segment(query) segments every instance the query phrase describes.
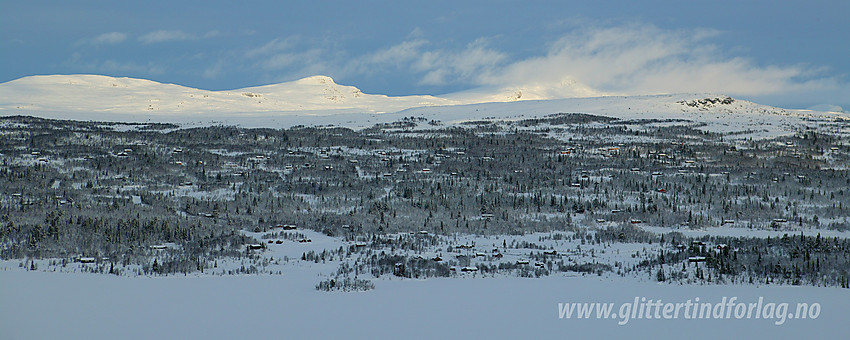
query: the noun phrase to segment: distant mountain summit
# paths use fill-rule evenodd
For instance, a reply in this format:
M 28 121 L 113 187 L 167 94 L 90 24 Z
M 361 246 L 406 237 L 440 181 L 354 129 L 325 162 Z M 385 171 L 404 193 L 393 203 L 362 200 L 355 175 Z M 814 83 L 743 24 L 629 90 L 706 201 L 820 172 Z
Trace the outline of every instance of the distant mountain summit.
M 138 114 L 143 113 L 158 115 L 171 113 L 194 114 L 233 112 L 240 113 L 253 112 L 328 111 L 344 111 L 368 113 L 394 112 L 413 107 L 460 104 L 456 101 L 432 96 L 407 96 L 393 97 L 382 95 L 365 94 L 356 87 L 336 84 L 331 77 L 323 76 L 313 76 L 290 82 L 234 90 L 210 91 L 140 79 L 94 75 L 49 75 L 27 77 L 0 84 L 0 112 L 11 110 L 38 111 L 76 111 Z

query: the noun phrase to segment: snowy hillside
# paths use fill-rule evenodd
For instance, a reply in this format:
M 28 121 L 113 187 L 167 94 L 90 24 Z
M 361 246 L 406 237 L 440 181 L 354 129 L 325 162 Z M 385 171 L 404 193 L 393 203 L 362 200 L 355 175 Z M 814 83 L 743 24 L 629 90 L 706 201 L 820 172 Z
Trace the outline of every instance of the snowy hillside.
M 336 84 L 330 77 L 316 76 L 286 83 L 226 91 L 210 91 L 140 79 L 122 78 L 94 75 L 49 75 L 28 77 L 0 84 L 0 108 L 3 112 L 30 113 L 47 112 L 136 114 L 143 114 L 153 116 L 179 114 L 198 115 L 212 113 L 258 113 L 296 111 L 352 111 L 366 113 L 376 113 L 401 110 L 412 107 L 458 104 L 454 101 L 430 96 L 389 97 L 382 95 L 365 94 L 355 87 Z
M 680 119 L 703 125 L 702 129 L 759 138 L 788 134 L 804 127 L 821 127 L 850 119 L 850 114 L 774 108 L 717 94 L 688 94 L 637 96 L 603 96 L 577 83 L 565 83 L 552 88 L 533 86 L 478 89 L 440 96 L 389 96 L 363 93 L 356 87 L 336 84 L 330 77 L 315 76 L 284 83 L 226 91 L 210 91 L 146 80 L 92 75 L 52 75 L 28 77 L 0 84 L 0 116 L 26 115 L 58 119 L 142 122 L 152 121 L 185 124 L 189 126 L 220 124 L 248 127 L 290 127 L 296 125 L 332 125 L 361 128 L 376 124 L 396 121 L 402 117 L 420 116 L 446 123 L 485 119 L 518 119 L 562 112 L 581 112 L 626 119 Z
M 211 114 L 244 113 L 299 112 L 306 111 L 376 113 L 397 112 L 407 108 L 527 100 L 542 100 L 560 98 L 594 97 L 602 95 L 579 84 L 567 83 L 551 88 L 535 85 L 498 88 L 481 88 L 438 97 L 427 95 L 401 96 L 390 96 L 364 93 L 356 87 L 336 84 L 332 78 L 325 76 L 313 76 L 290 82 L 225 91 L 210 91 L 140 79 L 94 75 L 46 75 L 27 77 L 0 84 L 0 111 L 25 113 L 30 112 L 102 113 L 159 115 L 176 114 L 206 115 Z
M 588 113 L 627 120 L 681 120 L 681 124 L 696 124 L 702 130 L 736 135 L 742 137 L 764 138 L 790 134 L 804 128 L 816 128 L 843 134 L 850 133 L 846 126 L 850 119 L 850 114 L 801 110 L 790 110 L 763 105 L 747 101 L 733 99 L 723 95 L 709 94 L 675 94 L 671 95 L 636 96 L 617 96 L 582 98 L 574 98 L 498 103 L 486 103 L 460 106 L 415 108 L 399 112 L 398 116 L 419 116 L 449 123 L 483 119 L 502 119 L 513 120 L 537 117 L 554 113 Z

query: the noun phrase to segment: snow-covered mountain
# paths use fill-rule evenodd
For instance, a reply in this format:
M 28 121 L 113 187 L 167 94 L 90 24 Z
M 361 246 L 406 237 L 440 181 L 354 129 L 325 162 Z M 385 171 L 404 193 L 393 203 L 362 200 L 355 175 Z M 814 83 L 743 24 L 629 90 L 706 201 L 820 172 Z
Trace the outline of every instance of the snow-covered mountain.
M 419 116 L 448 123 L 482 119 L 517 119 L 562 112 L 578 112 L 604 115 L 624 119 L 678 119 L 703 124 L 705 129 L 720 132 L 736 132 L 748 137 L 764 137 L 790 133 L 800 128 L 832 124 L 831 129 L 844 129 L 832 123 L 850 121 L 850 115 L 844 113 L 781 109 L 715 94 L 689 94 L 634 96 L 604 96 L 581 84 L 569 81 L 553 85 L 534 85 L 482 88 L 445 95 L 390 96 L 364 93 L 356 87 L 336 84 L 330 77 L 316 76 L 278 84 L 223 91 L 210 91 L 140 79 L 111 77 L 96 75 L 47 75 L 27 77 L 0 84 L 0 115 L 26 115 L 59 119 L 117 121 L 152 121 L 188 124 L 192 126 L 214 124 L 240 125 L 247 127 L 287 127 L 295 125 L 337 125 L 360 128 L 411 116 Z
M 578 83 L 566 81 L 555 85 L 529 84 L 520 86 L 484 87 L 437 97 L 429 95 L 391 96 L 364 93 L 356 87 L 336 84 L 332 78 L 325 76 L 313 76 L 290 82 L 232 90 L 210 91 L 140 79 L 94 75 L 43 75 L 26 77 L 0 84 L 0 112 L 21 111 L 43 112 L 48 111 L 94 113 L 107 112 L 123 114 L 167 115 L 176 114 L 300 112 L 306 111 L 376 113 L 397 112 L 408 108 L 482 103 L 586 97 L 597 97 L 603 94 Z
M 393 97 L 363 93 L 355 87 L 336 84 L 330 77 L 316 76 L 279 84 L 224 91 L 210 91 L 140 79 L 111 77 L 96 75 L 48 75 L 27 77 L 0 84 L 0 112 L 17 111 L 108 112 L 119 114 L 145 114 L 154 115 L 224 113 L 249 113 L 307 111 L 347 111 L 367 113 L 393 112 L 412 107 L 459 104 L 451 100 L 430 96 L 415 96 Z

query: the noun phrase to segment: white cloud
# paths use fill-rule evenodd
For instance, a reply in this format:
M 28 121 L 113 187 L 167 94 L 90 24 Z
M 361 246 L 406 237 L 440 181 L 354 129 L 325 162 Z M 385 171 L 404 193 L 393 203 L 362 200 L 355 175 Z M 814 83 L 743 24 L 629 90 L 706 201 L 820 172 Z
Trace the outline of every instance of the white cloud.
M 333 69 L 327 66 L 335 63 L 325 48 L 320 45 L 305 46 L 304 42 L 298 35 L 282 38 L 276 38 L 262 45 L 248 50 L 239 54 L 235 59 L 241 59 L 242 65 L 250 69 L 260 70 L 265 73 L 262 77 L 265 81 L 285 81 L 312 75 L 325 74 Z
M 379 51 L 367 56 L 366 62 L 370 64 L 387 64 L 387 63 L 396 65 L 413 60 L 421 54 L 420 49 L 427 44 L 427 41 L 422 39 L 416 39 L 418 40 L 405 41 L 401 43 Z
M 155 75 L 163 74 L 166 71 L 161 67 L 152 63 L 143 64 L 139 64 L 132 62 L 122 62 L 111 60 L 107 60 L 99 64 L 94 65 L 99 71 L 114 74 L 122 74 L 137 73 Z
M 507 58 L 505 54 L 488 47 L 485 39 L 479 39 L 469 44 L 463 49 L 456 51 L 445 49 L 426 49 L 431 43 L 424 39 L 419 38 L 411 40 L 404 41 L 396 45 L 371 53 L 359 57 L 348 63 L 345 68 L 350 73 L 357 73 L 362 74 L 383 71 L 404 71 L 416 73 L 421 75 L 420 83 L 428 85 L 443 85 L 451 83 L 464 83 L 469 84 L 471 80 L 476 79 L 478 74 L 489 72 Z
M 479 39 L 467 45 L 465 49 L 456 52 L 448 51 L 438 51 L 426 52 L 415 65 L 418 69 L 427 71 L 420 83 L 428 85 L 441 85 L 458 82 L 465 83 L 476 82 L 481 74 L 493 73 L 507 57 L 505 53 L 489 48 L 483 39 Z
M 135 74 L 150 75 L 159 75 L 165 73 L 165 69 L 161 66 L 151 62 L 144 64 L 133 62 L 118 61 L 110 59 L 101 61 L 99 60 L 83 60 L 83 56 L 79 53 L 75 52 L 63 63 L 81 71 L 102 74 L 108 74 L 117 76 L 122 75 L 131 75 Z
M 837 93 L 846 94 L 850 86 L 839 78 L 826 75 L 828 70 L 802 65 L 761 65 L 749 58 L 736 56 L 712 43 L 726 33 L 715 30 L 664 30 L 650 25 L 626 24 L 621 26 L 588 27 L 577 29 L 550 43 L 543 54 L 519 59 L 497 48 L 499 38 L 481 38 L 461 47 L 435 46 L 434 42 L 427 40 L 422 30 L 414 30 L 405 41 L 374 51 L 352 56 L 343 51 L 337 51 L 332 44 L 293 37 L 279 38 L 234 56 L 237 67 L 265 72 L 270 79 L 287 80 L 307 75 L 324 74 L 340 78 L 374 77 L 389 75 L 411 79 L 421 85 L 458 87 L 469 86 L 498 91 L 506 89 L 523 89 L 524 98 L 550 98 L 582 96 L 628 95 L 692 92 L 725 94 L 753 98 L 820 96 Z M 218 72 L 221 68 L 210 68 L 209 75 Z
M 302 52 L 288 53 L 277 53 L 265 58 L 261 64 L 265 69 L 274 70 L 281 70 L 295 65 L 301 68 L 311 67 L 314 64 L 323 64 L 322 58 L 323 52 L 321 49 L 313 49 Z
M 293 64 L 299 60 L 298 55 L 294 53 L 279 53 L 271 56 L 265 60 L 262 64 L 264 68 L 269 69 L 282 69 L 287 67 Z
M 139 37 L 138 40 L 146 44 L 158 43 L 162 42 L 175 41 L 179 41 L 195 39 L 197 38 L 196 36 L 179 30 L 157 30 L 144 35 Z
M 345 73 L 371 75 L 390 72 L 405 72 L 417 76 L 421 85 L 469 85 L 493 88 L 522 88 L 534 90 L 540 98 L 629 94 L 648 94 L 694 92 L 709 92 L 750 97 L 833 90 L 844 86 L 836 79 L 824 75 L 825 70 L 801 65 L 758 65 L 751 59 L 727 55 L 711 42 L 726 33 L 715 30 L 664 30 L 650 25 L 628 24 L 627 25 L 579 29 L 551 43 L 545 54 L 512 61 L 508 54 L 491 47 L 487 39 L 479 39 L 459 49 L 436 48 L 419 33 L 414 38 L 349 61 L 344 67 Z
M 91 38 L 91 43 L 96 45 L 105 44 L 115 44 L 123 42 L 127 38 L 126 34 L 119 32 L 108 32 L 110 33 L 105 33 L 98 36 L 92 39 Z
M 546 55 L 513 62 L 492 72 L 480 74 L 478 81 L 480 85 L 560 87 L 567 80 L 583 84 L 598 93 L 619 94 L 646 94 L 688 92 L 713 92 L 747 96 L 764 95 L 808 89 L 829 88 L 835 79 L 817 78 L 819 71 L 799 65 L 785 66 L 759 66 L 747 58 L 725 56 L 709 40 L 719 35 L 717 31 L 700 30 L 692 31 L 665 31 L 652 26 L 628 25 L 624 26 L 585 30 L 565 36 L 553 44 Z
M 249 50 L 244 53 L 244 56 L 248 58 L 254 58 L 266 56 L 283 51 L 289 50 L 294 47 L 298 37 L 290 37 L 286 38 L 276 38 L 270 41 L 263 45 Z
M 218 77 L 225 73 L 225 67 L 226 63 L 223 59 L 219 59 L 215 64 L 205 69 L 202 74 L 203 77 L 209 79 L 213 79 Z
M 107 32 L 109 33 L 104 33 L 92 38 L 88 38 L 79 40 L 75 42 L 75 46 L 88 45 L 92 45 L 97 46 L 102 45 L 117 44 L 122 42 L 126 40 L 127 36 L 125 33 L 117 32 Z

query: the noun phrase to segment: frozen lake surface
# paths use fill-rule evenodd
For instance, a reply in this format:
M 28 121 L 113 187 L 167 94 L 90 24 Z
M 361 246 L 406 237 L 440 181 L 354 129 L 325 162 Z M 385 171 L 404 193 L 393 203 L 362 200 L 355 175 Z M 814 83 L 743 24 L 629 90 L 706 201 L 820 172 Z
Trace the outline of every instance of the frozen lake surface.
M 315 278 L 310 275 L 257 276 L 143 277 L 128 278 L 103 275 L 32 272 L 9 268 L 0 274 L 0 339 L 165 339 L 302 338 L 394 338 L 417 339 L 450 338 L 495 338 L 500 339 L 593 337 L 606 338 L 671 338 L 710 339 L 720 337 L 743 338 L 800 338 L 815 335 L 824 339 L 839 339 L 846 335 L 843 325 L 850 308 L 850 294 L 839 288 L 756 286 L 684 286 L 591 277 L 433 279 L 425 280 L 376 280 L 376 290 L 353 293 L 330 293 L 313 290 Z M 581 302 L 629 303 L 637 297 L 680 303 L 698 297 L 703 301 L 719 302 L 722 298 L 734 296 L 741 302 L 755 302 L 762 296 L 765 302 L 788 302 L 792 313 L 796 302 L 819 303 L 822 309 L 817 319 L 789 319 L 777 326 L 774 320 L 755 319 L 707 320 L 656 320 L 634 319 L 621 326 L 616 319 L 560 319 L 558 303 Z

